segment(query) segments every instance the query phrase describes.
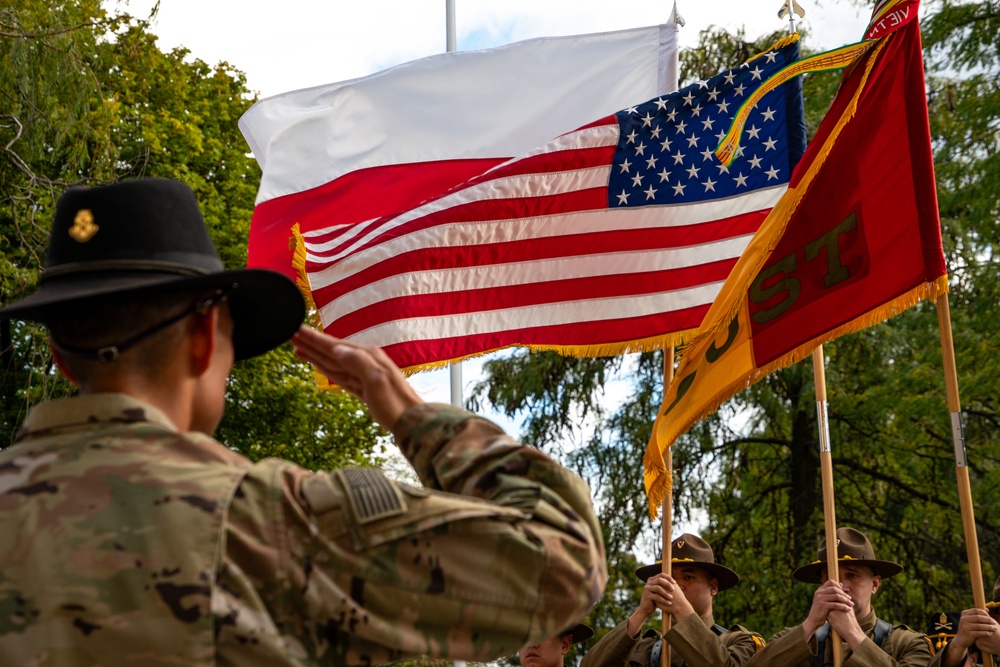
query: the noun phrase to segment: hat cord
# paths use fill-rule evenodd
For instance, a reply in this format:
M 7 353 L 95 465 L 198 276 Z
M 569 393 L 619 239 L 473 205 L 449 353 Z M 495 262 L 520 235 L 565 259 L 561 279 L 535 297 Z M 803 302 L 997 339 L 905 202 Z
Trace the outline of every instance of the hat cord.
M 51 338 L 52 342 L 55 348 L 64 353 L 95 359 L 105 362 L 111 362 L 117 360 L 121 354 L 143 340 L 183 319 L 197 312 L 205 310 L 226 301 L 229 295 L 236 285 L 232 285 L 217 290 L 210 296 L 197 302 L 179 313 L 135 335 L 124 342 L 117 345 L 104 346 L 96 350 L 66 346 Z

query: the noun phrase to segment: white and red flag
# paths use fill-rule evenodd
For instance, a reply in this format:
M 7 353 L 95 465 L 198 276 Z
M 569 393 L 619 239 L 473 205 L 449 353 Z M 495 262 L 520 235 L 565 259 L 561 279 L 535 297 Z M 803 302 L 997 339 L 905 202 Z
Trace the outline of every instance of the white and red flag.
M 666 25 L 579 36 L 533 39 L 493 49 L 445 53 L 408 63 L 362 78 L 283 94 L 257 102 L 238 123 L 263 172 L 250 231 L 248 264 L 293 275 L 291 237 L 294 224 L 306 233 L 336 225 L 353 225 L 405 210 L 576 127 L 638 101 L 677 89 L 677 25 Z
M 798 58 L 798 41 L 790 38 L 739 67 L 595 121 L 502 164 L 409 209 L 364 222 L 303 229 L 297 257 L 325 329 L 333 335 L 382 347 L 404 369 L 422 369 L 514 345 L 578 355 L 607 355 L 676 343 L 681 333 L 697 327 L 755 231 L 786 190 L 792 168 L 804 149 L 805 133 L 800 86 L 796 79 L 764 95 L 747 117 L 742 147 L 730 165 L 723 165 L 713 154 L 741 103 L 773 74 Z

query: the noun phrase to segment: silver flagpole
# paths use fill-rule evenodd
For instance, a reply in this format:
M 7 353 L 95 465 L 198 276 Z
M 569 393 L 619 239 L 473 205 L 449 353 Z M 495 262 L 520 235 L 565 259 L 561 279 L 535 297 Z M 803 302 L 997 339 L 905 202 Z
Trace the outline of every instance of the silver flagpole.
M 450 365 L 450 374 L 451 404 L 457 407 L 462 407 L 464 403 L 462 380 L 462 368 L 461 361 Z M 446 8 L 446 49 L 448 53 L 456 51 L 456 32 L 455 9 L 455 0 L 445 0 Z M 465 667 L 465 661 L 455 661 L 456 667 Z
M 458 407 L 463 407 L 462 374 L 461 362 L 450 364 L 451 396 L 451 404 Z M 456 51 L 455 0 L 445 0 L 446 8 L 446 51 L 450 53 Z M 454 667 L 467 667 L 466 661 L 460 660 L 453 660 Z

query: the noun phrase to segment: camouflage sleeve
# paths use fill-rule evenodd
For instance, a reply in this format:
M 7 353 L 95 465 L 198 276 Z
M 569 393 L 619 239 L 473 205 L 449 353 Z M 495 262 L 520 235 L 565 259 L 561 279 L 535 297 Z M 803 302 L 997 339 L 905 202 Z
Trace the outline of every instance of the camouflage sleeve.
M 394 430 L 402 450 L 413 463 L 426 487 L 415 487 L 390 481 L 377 469 L 352 468 L 316 474 L 282 463 L 258 464 L 244 482 L 232 506 L 227 553 L 234 576 L 251 582 L 284 642 L 296 656 L 348 665 L 371 665 L 421 654 L 485 662 L 557 633 L 581 618 L 602 593 L 606 575 L 603 546 L 586 484 L 539 452 L 517 444 L 491 423 L 449 406 L 422 406 L 407 413 Z

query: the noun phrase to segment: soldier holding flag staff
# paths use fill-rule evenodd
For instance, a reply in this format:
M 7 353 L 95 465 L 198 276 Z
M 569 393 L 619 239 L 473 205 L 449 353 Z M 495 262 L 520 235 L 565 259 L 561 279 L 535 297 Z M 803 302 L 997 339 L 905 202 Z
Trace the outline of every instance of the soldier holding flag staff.
M 877 618 L 871 602 L 883 579 L 902 572 L 902 566 L 896 563 L 875 558 L 873 547 L 866 535 L 853 528 L 841 527 L 837 529 L 837 557 L 840 575 L 840 581 L 826 580 L 827 546 L 825 540 L 819 548 L 817 560 L 794 571 L 792 576 L 798 581 L 821 584 L 814 594 L 810 612 L 800 625 L 782 630 L 772 637 L 751 663 L 755 667 L 822 667 L 833 664 L 833 646 L 828 639 L 831 627 L 847 645 L 844 655 L 844 667 L 880 666 L 923 667 L 931 663 L 933 652 L 930 640 L 922 634 L 912 631 L 904 625 L 894 625 Z
M 700 537 L 685 533 L 672 543 L 671 554 L 672 575 L 664 574 L 660 563 L 645 565 L 634 572 L 645 584 L 639 605 L 631 615 L 606 635 L 584 656 L 580 667 L 659 667 L 662 642 L 659 631 L 651 630 L 642 633 L 642 627 L 658 608 L 673 616 L 673 625 L 665 638 L 672 648 L 671 664 L 676 666 L 707 667 L 738 667 L 746 664 L 764 642 L 760 636 L 740 626 L 725 628 L 716 624 L 713 615 L 714 595 L 737 585 L 740 579 L 736 572 L 716 562 L 712 547 Z

